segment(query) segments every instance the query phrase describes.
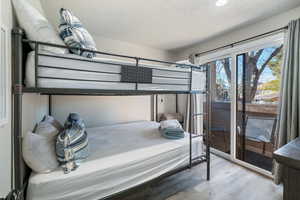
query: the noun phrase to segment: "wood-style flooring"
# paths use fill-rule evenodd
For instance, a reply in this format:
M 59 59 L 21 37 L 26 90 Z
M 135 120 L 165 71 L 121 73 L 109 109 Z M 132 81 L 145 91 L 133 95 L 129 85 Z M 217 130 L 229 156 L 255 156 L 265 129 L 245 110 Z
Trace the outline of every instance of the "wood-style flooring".
M 282 200 L 282 186 L 275 185 L 272 180 L 235 164 L 226 160 L 212 155 L 211 174 L 211 180 L 206 182 L 206 162 L 195 167 L 191 170 L 187 170 L 178 174 L 174 175 L 146 188 L 136 192 L 133 194 L 122 200 Z

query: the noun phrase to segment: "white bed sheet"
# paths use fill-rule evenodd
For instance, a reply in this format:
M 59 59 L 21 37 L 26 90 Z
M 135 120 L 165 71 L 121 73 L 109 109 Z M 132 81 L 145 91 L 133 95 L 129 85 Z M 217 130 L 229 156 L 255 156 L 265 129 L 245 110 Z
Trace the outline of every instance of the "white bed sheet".
M 42 77 L 55 77 L 60 79 L 38 78 L 37 82 L 40 87 L 51 88 L 62 88 L 60 87 L 69 88 L 96 89 L 135 90 L 135 83 L 97 82 L 97 81 L 121 81 L 121 65 L 130 65 L 134 66 L 136 62 L 132 62 L 114 59 L 101 58 L 97 57 L 92 60 L 96 62 L 91 62 L 91 59 L 87 59 L 71 54 L 63 55 L 56 55 L 56 57 L 52 57 L 40 55 L 38 59 L 38 65 L 51 66 L 56 68 L 49 68 L 41 67 L 38 74 Z M 175 90 L 188 91 L 190 88 L 189 83 L 190 69 L 159 65 L 145 64 L 141 63 L 140 66 L 149 67 L 153 68 L 153 84 L 145 84 L 141 85 L 140 90 Z M 35 87 L 35 55 L 33 51 L 28 54 L 26 65 L 26 73 L 25 82 L 27 87 Z M 64 68 L 83 70 L 90 70 L 89 72 L 69 70 Z M 83 79 L 88 81 L 68 80 L 60 80 L 63 79 Z M 175 84 L 173 85 L 157 84 L 159 83 Z M 104 72 L 111 72 L 116 74 L 109 74 Z M 65 58 L 70 56 L 73 60 Z M 173 77 L 179 77 L 183 79 L 176 79 Z M 195 75 L 192 80 L 196 80 Z M 206 84 L 203 84 L 203 90 Z M 203 79 L 205 76 L 203 72 L 203 74 Z M 159 69 L 165 69 L 163 70 L 157 70 Z M 84 59 L 80 60 L 77 59 Z
M 106 196 L 129 188 L 150 180 L 178 167 L 188 163 L 189 157 L 189 136 L 179 140 L 171 140 L 163 138 L 158 131 L 159 123 L 146 121 L 127 123 L 88 129 L 89 141 L 91 153 L 89 158 L 76 170 L 68 174 L 63 174 L 62 170 L 58 169 L 48 174 L 31 174 L 27 191 L 27 200 L 83 200 L 94 200 L 102 198 Z M 202 152 L 202 142 L 198 139 L 193 141 L 193 148 L 194 156 L 199 156 Z

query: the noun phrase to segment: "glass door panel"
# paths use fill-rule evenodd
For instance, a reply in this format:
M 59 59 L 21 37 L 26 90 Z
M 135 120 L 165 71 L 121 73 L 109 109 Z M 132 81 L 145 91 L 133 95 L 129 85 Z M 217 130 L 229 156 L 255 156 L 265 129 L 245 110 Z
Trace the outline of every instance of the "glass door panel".
M 213 148 L 225 153 L 230 154 L 231 124 L 231 78 L 232 60 L 231 56 L 226 58 L 218 59 L 206 64 L 210 66 L 211 72 L 211 80 L 210 78 L 211 84 L 211 96 L 212 102 L 211 109 L 211 128 L 210 143 Z
M 282 45 L 270 47 L 248 52 L 238 55 L 236 61 L 237 77 L 236 84 L 237 82 L 236 123 L 236 153 L 237 159 L 241 160 L 266 170 L 271 171 L 272 169 L 272 160 L 274 141 L 274 134 L 276 123 L 278 99 L 279 99 L 280 72 L 283 55 Z

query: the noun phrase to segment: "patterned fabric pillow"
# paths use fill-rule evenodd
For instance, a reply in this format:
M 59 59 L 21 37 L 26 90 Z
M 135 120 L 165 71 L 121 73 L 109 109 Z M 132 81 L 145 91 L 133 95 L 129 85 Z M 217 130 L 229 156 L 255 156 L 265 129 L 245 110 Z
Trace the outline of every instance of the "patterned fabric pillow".
M 83 121 L 77 113 L 71 113 L 65 123 L 65 126 L 63 131 L 59 133 L 56 143 L 56 152 L 57 158 L 64 171 L 64 173 L 68 173 L 76 169 L 80 164 L 83 160 L 87 158 L 89 154 L 88 141 L 87 133 L 85 129 L 85 125 Z
M 61 7 L 60 14 L 60 23 L 59 27 L 60 37 L 63 39 L 67 46 L 73 47 L 76 48 L 81 48 L 93 50 L 97 50 L 96 47 L 95 43 L 92 37 L 89 33 L 82 25 L 79 19 L 75 16 L 74 16 L 72 12 L 66 9 L 62 8 Z M 85 57 L 92 58 L 96 56 L 96 54 L 92 52 L 88 51 L 84 51 L 77 49 L 72 49 L 71 52 L 78 55 Z

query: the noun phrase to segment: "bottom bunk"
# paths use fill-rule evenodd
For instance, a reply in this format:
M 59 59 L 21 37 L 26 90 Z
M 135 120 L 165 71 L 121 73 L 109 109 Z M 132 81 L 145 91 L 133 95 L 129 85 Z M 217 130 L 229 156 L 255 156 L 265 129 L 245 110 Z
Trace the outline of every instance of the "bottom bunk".
M 189 163 L 189 137 L 187 132 L 183 139 L 176 140 L 172 140 L 162 137 L 159 131 L 160 124 L 156 122 L 142 121 L 134 122 L 91 128 L 87 129 L 89 139 L 90 155 L 88 159 L 77 169 L 69 174 L 64 174 L 62 170 L 58 169 L 48 174 L 38 174 L 32 173 L 29 180 L 27 191 L 27 200 L 71 200 L 81 199 L 90 200 L 101 199 L 147 182 L 171 171 L 186 165 Z M 192 140 L 192 154 L 194 158 L 204 154 L 203 148 L 203 144 L 200 138 Z

